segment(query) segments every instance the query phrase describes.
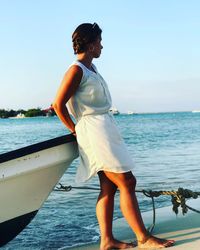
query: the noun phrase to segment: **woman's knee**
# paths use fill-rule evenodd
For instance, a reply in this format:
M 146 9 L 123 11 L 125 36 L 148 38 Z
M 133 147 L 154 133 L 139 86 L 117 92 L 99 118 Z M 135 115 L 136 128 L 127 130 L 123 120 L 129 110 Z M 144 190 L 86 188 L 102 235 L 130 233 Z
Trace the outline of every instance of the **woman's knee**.
M 117 190 L 117 186 L 110 180 L 107 178 L 103 172 L 104 171 L 102 171 L 98 173 L 100 181 L 101 194 L 100 192 L 100 194 L 104 196 L 106 195 L 107 196 L 114 196 Z
M 129 173 L 125 173 L 124 176 L 124 177 L 121 183 L 120 184 L 119 189 L 127 189 L 131 191 L 135 191 L 136 183 L 137 182 L 135 176 L 131 173 L 133 172 L 127 172 Z
M 117 186 L 115 185 L 109 185 L 103 184 L 105 185 L 101 185 L 101 193 L 102 195 L 110 197 L 110 196 L 114 196 L 117 190 Z
M 104 170 L 104 173 L 110 181 L 116 185 L 119 189 L 119 190 L 123 189 L 127 189 L 131 191 L 134 191 L 136 186 L 136 179 L 134 175 L 133 175 L 131 171 L 124 173 L 119 173 L 105 172 Z

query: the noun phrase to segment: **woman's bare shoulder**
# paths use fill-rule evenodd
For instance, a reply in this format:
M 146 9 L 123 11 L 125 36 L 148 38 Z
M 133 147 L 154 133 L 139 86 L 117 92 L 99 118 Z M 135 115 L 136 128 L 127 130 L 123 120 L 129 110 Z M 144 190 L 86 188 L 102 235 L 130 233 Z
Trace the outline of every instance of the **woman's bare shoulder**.
M 76 77 L 75 76 L 77 77 L 79 77 L 77 76 L 82 77 L 83 73 L 83 69 L 78 65 L 76 64 L 74 64 L 70 66 L 67 71 L 66 70 L 65 76 L 70 76 L 74 77 L 72 76 Z

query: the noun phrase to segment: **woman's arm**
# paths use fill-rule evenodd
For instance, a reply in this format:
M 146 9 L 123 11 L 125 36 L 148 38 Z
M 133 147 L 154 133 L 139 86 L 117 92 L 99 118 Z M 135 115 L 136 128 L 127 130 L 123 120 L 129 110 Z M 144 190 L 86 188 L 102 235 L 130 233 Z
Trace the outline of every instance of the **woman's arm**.
M 82 78 L 83 73 L 81 68 L 77 65 L 73 65 L 66 73 L 61 83 L 61 85 L 58 91 L 55 99 L 53 105 L 53 107 L 56 113 L 60 119 L 73 134 L 75 131 L 75 125 L 69 114 L 66 104 L 68 101 L 74 94 L 78 88 Z

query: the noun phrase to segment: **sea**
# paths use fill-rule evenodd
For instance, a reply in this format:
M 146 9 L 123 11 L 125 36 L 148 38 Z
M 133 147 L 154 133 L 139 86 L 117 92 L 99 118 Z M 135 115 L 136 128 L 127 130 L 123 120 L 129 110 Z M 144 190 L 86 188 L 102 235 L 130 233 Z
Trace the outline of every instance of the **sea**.
M 200 172 L 200 113 L 184 112 L 172 112 L 170 113 L 138 114 L 129 115 L 127 114 L 122 114 L 114 116 L 119 129 L 126 144 L 129 152 L 134 161 L 133 172 L 137 179 L 137 190 L 147 189 L 148 190 L 176 190 L 180 187 L 186 188 L 200 192 L 200 184 L 199 180 Z M 77 246 L 99 241 L 100 236 L 95 211 L 96 202 L 98 195 L 98 191 L 87 189 L 87 187 L 98 188 L 99 184 L 98 177 L 94 177 L 85 184 L 80 184 L 75 183 L 75 175 L 77 167 L 79 163 L 79 159 L 75 159 L 60 181 L 63 185 L 69 185 L 76 187 L 69 192 L 61 192 L 53 191 L 30 224 L 14 239 L 2 248 L 2 250 L 27 250 L 58 249 L 64 247 L 69 247 Z M 69 132 L 60 121 L 57 117 L 34 117 L 36 118 L 12 119 L 0 119 L 0 153 L 4 153 L 16 149 L 62 135 L 68 134 Z M 137 195 L 141 211 L 147 211 L 152 209 L 151 199 L 138 192 Z M 156 208 L 171 205 L 170 196 L 161 196 L 155 199 Z M 120 211 L 119 198 L 119 194 L 116 194 L 115 201 L 114 220 L 124 217 Z M 86 189 L 78 189 L 83 186 Z

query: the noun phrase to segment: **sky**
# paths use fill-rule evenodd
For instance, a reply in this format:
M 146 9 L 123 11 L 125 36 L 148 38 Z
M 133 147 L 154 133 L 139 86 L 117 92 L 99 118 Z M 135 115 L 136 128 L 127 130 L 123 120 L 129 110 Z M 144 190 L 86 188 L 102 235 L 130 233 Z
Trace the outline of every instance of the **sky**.
M 71 35 L 78 25 L 85 22 L 97 22 L 103 31 L 102 36 L 103 51 L 100 58 L 94 60 L 95 65 L 108 84 L 113 101 L 113 106 L 122 112 L 132 111 L 137 112 L 154 112 L 187 111 L 200 109 L 200 17 L 199 13 L 200 1 L 196 0 L 103 0 L 78 0 L 74 1 L 64 0 L 0 0 L 0 105 L 0 109 L 11 109 L 48 108 L 53 101 L 64 74 L 71 63 L 76 59 L 72 49 Z

